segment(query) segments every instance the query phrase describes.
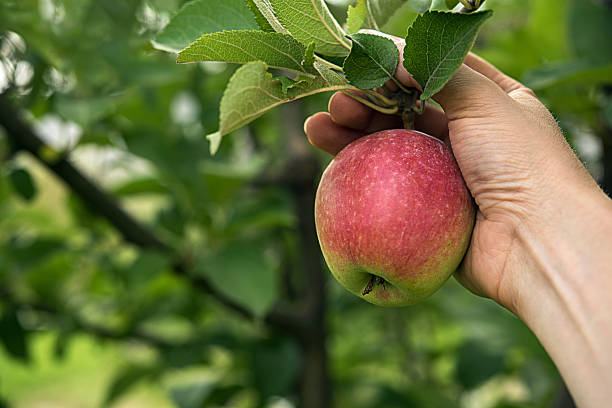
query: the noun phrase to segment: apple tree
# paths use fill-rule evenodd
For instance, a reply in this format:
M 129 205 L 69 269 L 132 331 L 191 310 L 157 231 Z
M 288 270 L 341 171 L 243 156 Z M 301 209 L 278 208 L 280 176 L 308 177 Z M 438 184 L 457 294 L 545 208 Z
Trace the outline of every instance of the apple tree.
M 59 406 L 244 407 L 408 407 L 566 407 L 571 403 L 556 370 L 537 341 L 520 321 L 491 302 L 474 297 L 452 280 L 425 302 L 403 309 L 380 309 L 350 295 L 331 278 L 320 253 L 314 226 L 313 205 L 317 182 L 329 158 L 308 145 L 301 129 L 305 116 L 324 109 L 331 91 L 361 89 L 363 102 L 387 113 L 403 115 L 408 124 L 429 97 L 444 84 L 473 44 L 475 51 L 535 90 L 557 117 L 568 138 L 606 190 L 612 192 L 612 60 L 611 49 L 612 5 L 599 0 L 489 0 L 485 2 L 438 0 L 289 1 L 285 0 L 2 0 L 0 12 L 0 406 L 31 406 L 43 403 Z M 406 53 L 423 93 L 408 89 L 396 97 L 371 91 L 388 81 L 400 55 L 388 39 L 358 32 L 365 27 L 410 39 Z M 433 45 L 421 29 L 432 24 L 456 29 L 463 41 L 443 39 L 434 45 L 446 51 L 437 61 L 438 71 L 431 73 L 423 63 L 423 44 Z

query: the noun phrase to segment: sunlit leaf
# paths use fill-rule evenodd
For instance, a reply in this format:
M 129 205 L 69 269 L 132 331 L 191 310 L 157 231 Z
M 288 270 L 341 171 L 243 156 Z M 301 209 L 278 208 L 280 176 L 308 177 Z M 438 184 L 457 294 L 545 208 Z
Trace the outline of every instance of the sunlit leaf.
M 311 75 L 315 72 L 312 68 L 307 70 L 302 64 L 306 50 L 306 47 L 286 34 L 258 31 L 244 31 L 227 31 L 216 33 L 206 34 L 201 37 L 179 52 L 177 59 L 179 63 L 203 61 L 221 61 L 233 63 L 246 63 L 254 61 L 262 61 L 271 67 L 289 70 L 304 74 Z
M 259 27 L 252 12 L 248 7 L 244 0 L 225 0 L 221 1 L 199 0 L 193 0 L 182 7 L 179 11 L 156 37 L 153 43 L 157 48 L 172 52 L 177 52 L 184 48 L 204 34 L 228 30 L 257 30 Z
M 220 109 L 220 122 L 219 131 L 214 134 L 208 136 L 211 146 L 211 153 L 215 152 L 223 136 L 245 125 L 271 109 L 284 103 L 300 98 L 322 92 L 346 88 L 347 84 L 342 78 L 324 66 L 315 62 L 315 66 L 323 77 L 314 79 L 310 85 L 300 83 L 287 90 L 286 95 L 283 91 L 281 82 L 268 72 L 266 64 L 262 62 L 251 62 L 238 69 L 229 82 L 222 98 Z
M 344 37 L 345 34 L 335 19 L 329 11 L 323 0 L 268 0 L 272 6 L 275 14 L 281 23 L 291 34 L 295 39 L 306 45 L 314 42 L 316 52 L 326 55 L 335 56 L 344 56 L 348 54 L 350 47 L 349 43 Z
M 358 32 L 363 26 L 367 16 L 367 6 L 366 2 L 369 0 L 358 0 L 355 5 L 349 5 L 347 12 L 347 30 L 349 34 L 353 34 Z

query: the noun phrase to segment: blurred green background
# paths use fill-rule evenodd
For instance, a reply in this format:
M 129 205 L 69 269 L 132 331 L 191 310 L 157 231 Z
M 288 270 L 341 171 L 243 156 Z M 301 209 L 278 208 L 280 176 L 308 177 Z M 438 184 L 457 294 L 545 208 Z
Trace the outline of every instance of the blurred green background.
M 332 280 L 321 259 L 314 230 L 312 210 L 316 182 L 329 157 L 306 144 L 301 125 L 307 115 L 326 108 L 328 95 L 320 95 L 279 108 L 224 139 L 218 154 L 211 158 L 204 135 L 216 130 L 219 102 L 224 86 L 235 67 L 216 63 L 176 65 L 174 55 L 154 49 L 150 42 L 185 2 L 178 0 L 0 0 L 0 92 L 5 92 L 0 109 L 4 124 L 20 117 L 46 144 L 24 153 L 26 129 L 0 128 L 0 407 L 268 407 L 430 407 L 501 408 L 569 406 L 558 373 L 536 339 L 518 319 L 490 301 L 473 296 L 452 279 L 425 303 L 402 309 L 381 309 L 352 296 Z M 495 15 L 484 27 L 474 50 L 508 73 L 532 86 L 553 112 L 574 148 L 606 191 L 612 192 L 612 4 L 594 0 L 487 0 Z M 387 23 L 386 32 L 402 35 L 416 14 L 406 5 Z M 101 196 L 92 194 L 74 168 L 102 187 Z M 348 2 L 335 0 L 329 5 L 342 21 Z

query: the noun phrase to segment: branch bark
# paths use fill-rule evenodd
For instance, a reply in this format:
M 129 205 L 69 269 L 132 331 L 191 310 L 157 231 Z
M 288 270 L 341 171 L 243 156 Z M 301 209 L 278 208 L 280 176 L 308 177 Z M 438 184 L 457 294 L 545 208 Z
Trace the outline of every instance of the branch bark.
M 328 359 L 326 345 L 325 304 L 325 272 L 322 265 L 322 258 L 315 228 L 314 210 L 313 205 L 316 193 L 316 180 L 320 166 L 311 148 L 307 143 L 300 126 L 295 126 L 303 121 L 303 116 L 300 102 L 294 102 L 283 107 L 288 146 L 288 168 L 284 173 L 292 176 L 289 184 L 294 198 L 301 244 L 301 260 L 304 266 L 305 280 L 305 289 L 301 295 L 303 311 L 307 324 L 298 339 L 302 348 L 302 366 L 300 382 L 300 408 L 325 408 L 331 405 L 331 383 L 328 370 Z
M 156 249 L 168 253 L 176 259 L 173 265 L 173 271 L 178 275 L 189 281 L 194 287 L 210 296 L 224 306 L 246 319 L 255 320 L 256 316 L 248 309 L 237 303 L 220 292 L 203 277 L 190 275 L 189 271 L 192 267 L 190 257 L 178 255 L 171 247 L 156 236 L 153 232 L 122 209 L 116 200 L 93 181 L 82 173 L 70 162 L 67 154 L 49 159 L 45 157 L 45 152 L 52 151 L 35 133 L 30 126 L 23 121 L 18 111 L 13 108 L 7 100 L 5 95 L 0 95 L 0 123 L 4 128 L 15 150 L 21 150 L 29 152 L 58 177 L 95 212 L 107 220 L 123 236 L 125 240 L 141 248 Z M 277 328 L 293 333 L 300 332 L 303 325 L 303 317 L 277 308 L 273 310 L 264 317 L 264 322 Z

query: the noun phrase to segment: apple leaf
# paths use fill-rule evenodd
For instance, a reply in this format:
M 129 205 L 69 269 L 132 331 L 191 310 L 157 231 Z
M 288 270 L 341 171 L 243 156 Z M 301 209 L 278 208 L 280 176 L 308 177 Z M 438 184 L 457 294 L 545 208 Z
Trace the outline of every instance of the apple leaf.
M 155 47 L 164 51 L 177 52 L 187 46 L 203 34 L 211 33 L 226 30 L 255 30 L 259 28 L 254 16 L 244 0 L 226 0 L 220 1 L 196 0 L 185 4 L 156 37 L 152 42 Z
M 277 263 L 269 258 L 262 247 L 254 242 L 233 242 L 217 252 L 200 260 L 197 264 L 196 271 L 205 275 L 210 279 L 212 285 L 219 291 L 235 301 L 251 310 L 256 316 L 261 316 L 271 307 L 278 297 L 278 286 L 279 280 Z
M 253 0 L 245 0 L 248 7 L 252 12 L 258 25 L 261 30 L 269 32 L 274 32 L 274 29 L 270 23 L 259 9 Z
M 352 34 L 357 33 L 363 26 L 365 22 L 367 15 L 367 0 L 358 0 L 355 5 L 349 5 L 347 12 L 347 33 Z
M 568 25 L 569 33 L 568 37 L 570 48 L 578 59 L 586 59 L 603 63 L 612 63 L 612 47 L 610 47 L 610 40 L 612 37 L 612 8 L 604 2 L 577 0 L 572 0 L 568 12 Z
M 399 50 L 393 41 L 385 37 L 369 34 L 360 33 L 351 35 L 352 45 L 351 52 L 345 61 L 343 66 L 344 72 L 349 83 L 362 89 L 370 89 L 380 87 L 394 75 L 399 59 Z
M 460 66 L 475 41 L 479 27 L 493 14 L 491 10 L 466 14 L 448 12 L 431 11 L 419 16 L 408 30 L 404 52 L 404 65 L 422 88 L 421 101 L 430 98 L 442 88 Z
M 314 62 L 314 66 L 321 75 L 310 82 L 299 81 L 293 84 L 283 92 L 283 85 L 280 80 L 266 71 L 268 67 L 264 62 L 256 61 L 248 63 L 236 70 L 229 82 L 220 103 L 220 117 L 219 131 L 207 136 L 210 143 L 211 154 L 215 153 L 223 136 L 247 124 L 271 109 L 284 103 L 321 92 L 344 89 L 348 86 L 343 77 L 318 62 Z
M 444 0 L 446 7 L 450 10 L 451 10 L 460 2 L 457 0 Z
M 311 42 L 306 49 L 304 55 L 302 62 L 302 65 L 306 68 L 312 67 L 315 61 L 314 50 L 315 45 L 314 42 Z
M 565 62 L 552 65 L 544 65 L 528 72 L 523 79 L 525 85 L 535 90 L 547 88 L 554 86 L 570 84 L 595 84 L 608 82 L 612 81 L 612 62 L 605 63 L 586 60 Z
M 14 168 L 9 174 L 9 179 L 15 191 L 20 197 L 26 201 L 31 201 L 36 195 L 38 190 L 34 179 L 28 171 L 24 168 Z
M 323 0 L 268 0 L 280 22 L 291 34 L 295 39 L 305 44 L 315 43 L 315 51 L 320 54 L 332 56 L 345 56 L 349 53 L 350 46 L 344 37 L 345 34 L 336 20 L 332 15 Z
M 367 0 L 367 27 L 381 31 L 382 28 L 395 13 L 407 0 Z
M 408 0 L 408 3 L 410 7 L 413 11 L 418 13 L 422 13 L 426 12 L 430 8 L 432 4 L 432 0 Z
M 278 19 L 275 14 L 272 6 L 269 0 L 252 0 L 263 16 L 268 22 L 275 32 L 279 32 L 285 34 L 289 34 L 289 32 L 281 23 Z
M 281 82 L 281 88 L 283 95 L 287 96 L 288 90 L 298 85 L 301 85 L 307 87 L 313 82 L 313 78 L 309 77 L 299 77 L 295 79 L 290 78 L 286 76 L 281 75 L 273 77 Z
M 273 32 L 255 31 L 226 31 L 217 33 L 205 34 L 186 48 L 179 52 L 177 59 L 179 63 L 203 61 L 221 61 L 235 63 L 246 63 L 254 61 L 261 61 L 272 67 L 293 71 L 303 74 L 311 75 L 316 73 L 312 68 L 307 69 L 302 64 L 306 51 L 306 47 L 294 39 L 290 35 Z

